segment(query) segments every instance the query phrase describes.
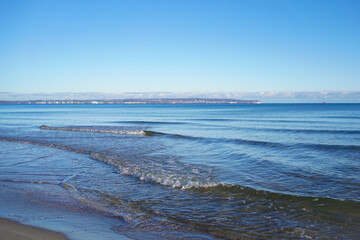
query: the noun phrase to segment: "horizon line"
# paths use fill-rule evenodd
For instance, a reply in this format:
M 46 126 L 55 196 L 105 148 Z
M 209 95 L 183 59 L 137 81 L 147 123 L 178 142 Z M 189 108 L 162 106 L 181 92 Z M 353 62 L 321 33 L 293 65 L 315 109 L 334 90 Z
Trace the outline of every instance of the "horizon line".
M 218 92 L 195 91 L 189 92 L 167 92 L 163 91 L 159 92 L 120 92 L 116 93 L 102 92 L 58 92 L 48 93 L 44 92 L 40 93 L 24 93 L 5 91 L 0 93 L 0 101 L 19 101 L 42 100 L 104 100 L 108 99 L 112 100 L 117 99 L 154 99 L 177 98 L 201 98 L 224 99 L 251 100 L 257 100 L 263 103 L 315 103 L 319 102 L 338 103 L 360 103 L 360 91 L 261 91 L 253 92 L 246 91 Z

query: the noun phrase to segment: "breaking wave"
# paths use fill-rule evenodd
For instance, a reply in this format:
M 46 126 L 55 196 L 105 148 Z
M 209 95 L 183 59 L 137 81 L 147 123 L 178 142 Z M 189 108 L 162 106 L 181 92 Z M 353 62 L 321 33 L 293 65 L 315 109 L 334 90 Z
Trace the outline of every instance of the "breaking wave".
M 104 162 L 116 168 L 120 174 L 127 175 L 138 178 L 142 181 L 151 182 L 160 184 L 164 186 L 169 186 L 174 188 L 189 189 L 191 188 L 210 187 L 218 186 L 223 184 L 211 180 L 212 176 L 209 176 L 209 171 L 205 171 L 200 168 L 193 165 L 180 164 L 171 166 L 172 167 L 161 168 L 155 165 L 155 163 L 148 163 L 141 165 L 138 163 L 133 163 L 129 161 L 123 161 L 116 156 L 111 156 L 98 153 L 93 153 L 89 156 L 96 160 Z
M 51 143 L 47 143 L 29 140 L 25 140 L 0 138 L 0 141 L 12 142 L 42 146 L 51 147 L 78 153 L 89 154 L 92 159 L 103 162 L 115 168 L 120 174 L 130 176 L 138 179 L 142 181 L 150 182 L 174 188 L 186 189 L 195 188 L 203 188 L 212 187 L 225 184 L 213 180 L 214 178 L 212 173 L 212 169 L 206 168 L 203 166 L 198 166 L 194 164 L 188 164 L 180 162 L 168 161 L 159 163 L 155 161 L 147 161 L 143 160 L 140 162 L 129 161 L 116 155 L 109 155 L 93 151 L 74 148 L 70 146 L 60 145 Z
M 145 131 L 138 129 L 115 128 L 114 127 L 98 126 L 95 127 L 91 126 L 86 126 L 66 127 L 50 127 L 52 126 L 41 125 L 40 128 L 42 130 L 66 131 L 85 132 L 106 133 L 112 134 L 131 135 L 146 135 Z
M 119 174 L 129 176 L 142 181 L 157 184 L 168 187 L 185 190 L 192 189 L 202 192 L 208 192 L 212 193 L 217 192 L 223 194 L 228 194 L 232 195 L 242 193 L 237 197 L 250 196 L 257 196 L 260 194 L 268 196 L 278 199 L 314 199 L 315 202 L 318 199 L 325 199 L 342 202 L 345 201 L 352 204 L 358 204 L 359 200 L 353 199 L 315 196 L 299 195 L 292 193 L 285 193 L 274 191 L 268 189 L 258 190 L 250 187 L 233 184 L 224 183 L 218 180 L 212 168 L 207 168 L 201 165 L 187 163 L 176 161 L 146 161 L 146 159 L 141 159 L 138 161 L 124 159 L 117 155 L 111 155 L 89 150 L 80 149 L 70 146 L 62 145 L 31 140 L 26 140 L 6 138 L 0 138 L 0 141 L 35 145 L 49 147 L 84 154 L 88 154 L 90 158 L 113 167 Z M 45 184 L 54 184 L 47 182 L 31 181 L 27 182 L 14 180 L 0 179 L 0 181 Z

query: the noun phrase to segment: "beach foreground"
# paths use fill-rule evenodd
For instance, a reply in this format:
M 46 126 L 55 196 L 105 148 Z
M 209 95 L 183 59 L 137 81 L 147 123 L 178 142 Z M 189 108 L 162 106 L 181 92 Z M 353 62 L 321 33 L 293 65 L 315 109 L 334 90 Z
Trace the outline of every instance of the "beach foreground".
M 110 217 L 104 216 L 94 209 L 87 208 L 86 206 L 81 207 L 79 203 L 70 198 L 68 193 L 58 185 L 0 181 L 0 221 L 0 240 L 19 239 L 47 239 L 51 240 L 56 239 L 129 239 L 118 232 L 111 230 L 112 227 L 121 225 L 122 221 Z M 69 204 L 71 200 L 73 204 Z
M 47 230 L 31 226 L 20 224 L 16 222 L 12 221 L 8 219 L 0 218 L 0 239 L 3 240 L 26 240 L 33 240 L 31 239 L 38 240 L 46 239 L 49 240 L 64 240 L 68 239 L 66 236 L 60 233 Z

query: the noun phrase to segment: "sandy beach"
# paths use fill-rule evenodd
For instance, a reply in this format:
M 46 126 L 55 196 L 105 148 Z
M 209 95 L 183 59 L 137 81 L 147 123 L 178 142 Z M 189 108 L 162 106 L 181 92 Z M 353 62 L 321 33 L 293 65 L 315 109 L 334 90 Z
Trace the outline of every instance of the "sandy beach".
M 12 221 L 8 219 L 0 218 L 0 240 L 40 240 L 44 239 L 49 240 L 64 240 L 68 239 L 64 234 L 35 227 L 27 225 L 25 225 Z
M 52 240 L 63 239 L 85 239 L 89 240 L 104 239 L 129 239 L 121 233 L 112 230 L 112 227 L 122 227 L 123 221 L 116 218 L 109 217 L 94 209 L 87 207 L 71 197 L 65 189 L 58 185 L 4 181 L 0 181 L 0 240 L 46 239 Z

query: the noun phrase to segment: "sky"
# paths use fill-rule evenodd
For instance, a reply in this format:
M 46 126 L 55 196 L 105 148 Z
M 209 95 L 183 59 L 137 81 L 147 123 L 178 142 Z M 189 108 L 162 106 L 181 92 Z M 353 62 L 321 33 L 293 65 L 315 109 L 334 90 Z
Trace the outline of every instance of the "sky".
M 360 101 L 360 1 L 342 0 L 243 0 L 74 0 L 0 0 L 0 98 L 12 96 L 31 96 L 64 93 L 76 93 L 80 96 L 102 93 L 119 96 L 123 93 L 159 93 L 151 96 L 159 96 L 165 92 L 177 96 L 194 94 L 210 96 L 259 96 L 282 95 L 282 101 L 306 100 L 309 95 L 317 95 L 319 99 L 330 93 L 338 101 Z

